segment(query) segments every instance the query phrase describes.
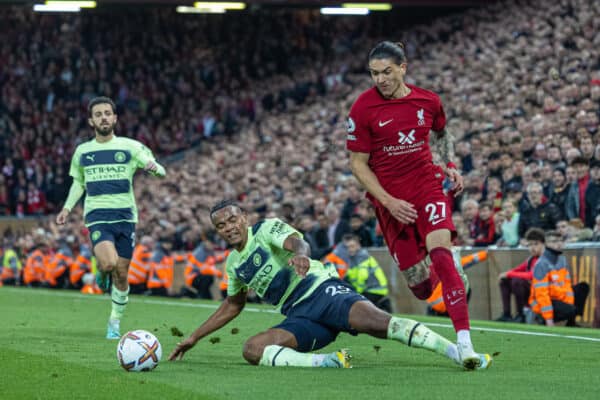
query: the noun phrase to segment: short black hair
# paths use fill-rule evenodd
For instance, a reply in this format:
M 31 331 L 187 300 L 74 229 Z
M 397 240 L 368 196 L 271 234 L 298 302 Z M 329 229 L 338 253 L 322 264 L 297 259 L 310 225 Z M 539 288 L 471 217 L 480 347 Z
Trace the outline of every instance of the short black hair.
M 525 235 L 525 239 L 531 241 L 535 240 L 541 242 L 541 243 L 545 243 L 545 234 L 543 230 L 539 228 L 531 228 L 526 231 Z
M 92 114 L 92 111 L 93 107 L 99 104 L 108 104 L 111 106 L 113 113 L 117 114 L 116 113 L 116 106 L 114 102 L 109 98 L 104 96 L 100 96 L 92 99 L 88 104 L 88 114 L 91 118 Z
M 395 64 L 399 65 L 408 62 L 404 50 L 404 45 L 399 42 L 384 41 L 379 43 L 370 51 L 368 59 L 370 61 L 374 59 L 392 59 Z
M 577 156 L 572 160 L 570 165 L 572 166 L 579 165 L 585 165 L 589 166 L 589 160 L 586 158 L 582 156 Z
M 213 206 L 210 210 L 210 218 L 212 219 L 213 214 L 218 211 L 224 208 L 231 206 L 235 207 L 241 210 L 241 212 L 245 210 L 240 206 L 236 200 L 230 199 L 226 199 L 220 201 Z
M 350 233 L 349 233 L 342 235 L 342 241 L 344 242 L 349 241 L 353 241 L 351 240 L 357 241 L 360 245 L 360 240 L 358 236 L 354 234 Z

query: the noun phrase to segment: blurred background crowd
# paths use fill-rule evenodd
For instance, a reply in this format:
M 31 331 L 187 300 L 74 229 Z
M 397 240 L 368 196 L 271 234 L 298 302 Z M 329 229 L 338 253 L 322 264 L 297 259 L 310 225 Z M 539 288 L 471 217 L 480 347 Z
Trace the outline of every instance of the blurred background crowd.
M 24 256 L 39 245 L 58 250 L 64 243 L 89 243 L 79 208 L 71 214 L 69 224 L 59 228 L 51 221 L 65 200 L 71 181 L 68 172 L 71 155 L 78 144 L 94 137 L 86 118 L 87 101 L 100 94 L 112 97 L 118 105 L 118 134 L 145 142 L 169 171 L 164 181 L 140 175 L 134 183 L 140 214 L 138 237 L 146 236 L 173 251 L 193 252 L 200 246 L 210 252 L 223 250 L 210 224 L 208 209 L 221 198 L 237 198 L 255 220 L 276 215 L 303 231 L 316 259 L 325 257 L 348 232 L 359 236 L 362 247 L 383 245 L 372 208 L 350 172 L 345 145 L 347 112 L 359 93 L 372 85 L 365 66 L 369 49 L 381 39 L 404 41 L 408 59 L 407 81 L 437 92 L 443 100 L 450 130 L 456 137 L 457 163 L 465 178 L 465 193 L 451 200 L 458 234 L 456 246 L 519 246 L 528 228 L 558 229 L 568 242 L 600 240 L 600 3 L 592 0 L 566 0 L 550 3 L 539 0 L 525 2 L 509 1 L 433 18 L 420 25 L 398 23 L 411 17 L 383 14 L 366 18 L 322 16 L 311 10 L 293 9 L 241 14 L 183 16 L 169 10 L 150 8 L 114 13 L 84 13 L 80 15 L 40 15 L 21 8 L 0 8 L 0 215 L 17 217 L 40 216 L 33 230 L 5 229 L 3 243 Z

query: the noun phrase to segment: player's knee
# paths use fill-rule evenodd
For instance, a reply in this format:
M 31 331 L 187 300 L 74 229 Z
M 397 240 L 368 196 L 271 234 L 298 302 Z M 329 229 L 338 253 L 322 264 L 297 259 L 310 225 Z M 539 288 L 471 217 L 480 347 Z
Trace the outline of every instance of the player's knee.
M 265 345 L 258 341 L 251 338 L 247 341 L 246 341 L 243 347 L 243 356 L 245 360 L 249 363 L 253 365 L 258 365 L 264 351 Z
M 114 257 L 113 255 L 97 255 L 98 265 L 98 266 L 102 271 L 106 272 L 110 272 L 117 268 L 118 257 L 115 253 Z

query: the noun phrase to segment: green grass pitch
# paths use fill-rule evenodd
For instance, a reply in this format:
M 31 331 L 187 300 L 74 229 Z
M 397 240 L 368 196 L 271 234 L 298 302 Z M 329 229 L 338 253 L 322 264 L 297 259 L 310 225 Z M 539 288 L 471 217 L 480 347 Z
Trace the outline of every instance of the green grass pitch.
M 85 296 L 74 292 L 0 287 L 0 399 L 261 399 L 370 399 L 478 399 L 596 399 L 600 381 L 600 330 L 534 326 L 473 321 L 472 336 L 476 349 L 497 354 L 490 370 L 478 372 L 467 372 L 433 353 L 409 348 L 397 342 L 379 340 L 363 335 L 356 337 L 343 334 L 323 352 L 345 347 L 352 351 L 354 368 L 349 370 L 306 368 L 275 368 L 250 366 L 242 359 L 241 350 L 245 339 L 279 322 L 283 317 L 268 307 L 249 304 L 239 318 L 202 341 L 186 355 L 183 361 L 169 362 L 165 360 L 179 338 L 172 335 L 172 326 L 180 329 L 186 336 L 215 309 L 218 303 L 187 300 L 132 296 L 122 324 L 122 331 L 144 329 L 154 333 L 162 343 L 163 359 L 155 371 L 147 373 L 127 373 L 119 367 L 116 357 L 117 341 L 104 340 L 105 326 L 110 307 L 109 296 Z M 412 316 L 447 337 L 455 338 L 448 319 Z

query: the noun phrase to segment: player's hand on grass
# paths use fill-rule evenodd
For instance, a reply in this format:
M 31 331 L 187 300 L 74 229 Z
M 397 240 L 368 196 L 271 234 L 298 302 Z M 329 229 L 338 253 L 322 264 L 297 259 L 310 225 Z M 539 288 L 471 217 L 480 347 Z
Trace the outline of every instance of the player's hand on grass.
M 168 360 L 171 361 L 177 360 L 181 360 L 186 352 L 192 348 L 196 343 L 196 341 L 191 337 L 177 344 L 175 349 L 173 350 L 169 356 Z
M 453 192 L 455 197 L 461 193 L 464 189 L 464 179 L 459 172 L 459 171 L 454 168 L 447 168 L 446 173 L 450 180 L 453 184 L 452 192 Z
M 407 224 L 414 223 L 417 217 L 417 213 L 415 209 L 413 204 L 403 200 L 393 198 L 385 205 L 388 210 L 396 219 L 402 223 Z
M 305 277 L 310 267 L 310 261 L 309 257 L 302 255 L 296 255 L 290 259 L 288 263 L 289 265 L 294 267 L 296 273 L 303 278 Z
M 61 225 L 65 224 L 70 211 L 66 209 L 62 209 L 60 213 L 57 215 L 56 220 L 55 219 L 56 224 Z

